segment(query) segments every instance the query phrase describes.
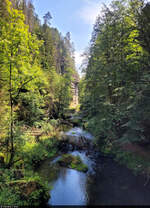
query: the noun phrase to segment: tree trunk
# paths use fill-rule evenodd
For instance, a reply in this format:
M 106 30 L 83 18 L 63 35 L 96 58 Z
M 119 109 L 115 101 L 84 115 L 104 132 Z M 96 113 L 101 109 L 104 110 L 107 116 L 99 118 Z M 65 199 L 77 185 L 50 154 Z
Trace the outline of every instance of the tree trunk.
M 11 165 L 13 160 L 14 154 L 14 148 L 13 133 L 13 105 L 12 90 L 12 64 L 10 61 L 10 79 L 9 84 L 10 90 L 9 88 L 10 94 L 9 92 L 10 102 L 10 155 L 9 168 Z M 12 53 L 11 56 L 12 58 Z

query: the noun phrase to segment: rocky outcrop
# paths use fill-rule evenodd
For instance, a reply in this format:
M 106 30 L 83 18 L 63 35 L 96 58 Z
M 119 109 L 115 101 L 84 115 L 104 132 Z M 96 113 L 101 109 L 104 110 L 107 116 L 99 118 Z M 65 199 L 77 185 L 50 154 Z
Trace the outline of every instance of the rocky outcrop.
M 71 104 L 72 107 L 75 107 L 79 104 L 78 99 L 78 91 L 79 77 L 77 73 L 73 75 L 73 80 L 71 84 L 72 93 L 73 97 Z
M 78 150 L 83 150 L 89 148 L 89 150 L 92 146 L 92 142 L 84 137 L 82 136 L 78 136 L 70 135 L 62 134 L 61 137 L 59 148 L 62 152 L 72 151 L 76 149 L 76 150 L 80 149 Z

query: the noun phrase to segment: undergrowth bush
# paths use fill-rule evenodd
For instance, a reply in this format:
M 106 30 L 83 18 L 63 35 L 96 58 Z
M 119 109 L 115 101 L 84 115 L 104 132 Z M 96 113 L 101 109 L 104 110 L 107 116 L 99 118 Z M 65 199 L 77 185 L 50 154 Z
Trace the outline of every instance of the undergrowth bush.
M 0 202 L 1 206 L 32 206 L 38 206 L 42 204 L 40 203 L 46 203 L 49 198 L 49 192 L 48 183 L 43 181 L 39 176 L 31 171 L 26 171 L 24 177 L 19 180 L 15 180 L 15 175 L 14 177 L 15 170 L 11 169 L 12 170 L 5 169 L 4 171 L 3 169 L 3 173 L 0 178 L 2 180 L 3 180 L 0 184 Z
M 42 137 L 39 143 L 32 143 L 26 142 L 22 149 L 22 157 L 24 158 L 25 166 L 28 167 L 37 165 L 39 162 L 47 158 L 54 157 L 52 156 L 56 155 L 57 149 L 57 140 L 53 138 L 49 138 L 45 136 L 46 137 Z

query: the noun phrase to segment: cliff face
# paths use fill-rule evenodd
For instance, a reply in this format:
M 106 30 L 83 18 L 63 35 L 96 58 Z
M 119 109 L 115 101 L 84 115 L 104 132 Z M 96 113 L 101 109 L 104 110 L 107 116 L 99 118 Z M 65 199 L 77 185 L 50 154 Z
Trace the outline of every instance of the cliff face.
M 79 76 L 77 73 L 73 75 L 73 80 L 71 84 L 73 98 L 71 103 L 71 107 L 75 107 L 79 104 L 78 97 L 78 88 L 79 80 Z

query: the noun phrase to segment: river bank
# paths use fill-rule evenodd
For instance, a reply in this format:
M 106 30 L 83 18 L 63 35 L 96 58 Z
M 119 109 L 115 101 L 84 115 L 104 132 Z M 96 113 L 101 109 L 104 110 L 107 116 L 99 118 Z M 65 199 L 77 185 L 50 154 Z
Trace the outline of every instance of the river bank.
M 150 205 L 149 195 L 150 189 L 149 179 L 144 175 L 136 175 L 126 167 L 127 163 L 121 164 L 122 160 L 119 156 L 117 160 L 113 152 L 101 152 L 95 142 L 95 138 L 91 134 L 80 127 L 75 127 L 79 120 L 75 117 L 72 125 L 62 127 L 57 134 L 57 138 L 45 138 L 41 137 L 37 144 L 33 144 L 33 149 L 32 145 L 28 146 L 26 155 L 30 151 L 30 156 L 26 162 L 26 171 L 22 176 L 18 176 L 18 184 L 14 184 L 12 189 L 8 190 L 9 186 L 2 196 L 4 199 L 12 194 L 11 190 L 20 185 L 21 189 L 14 193 L 13 203 L 28 205 L 31 204 L 36 206 L 40 204 L 45 206 L 54 205 Z M 86 166 L 88 171 L 82 172 L 69 168 L 60 166 L 57 161 L 66 153 L 81 159 Z M 9 173 L 10 180 L 16 181 L 16 176 L 10 176 Z M 19 196 L 27 198 L 26 202 L 20 199 Z M 118 154 L 125 155 L 124 151 Z M 34 163 L 34 167 L 31 172 L 31 168 Z M 79 118 L 79 119 L 81 123 L 81 118 Z
M 51 187 L 49 191 L 51 197 L 50 198 L 48 204 L 51 205 L 149 205 L 150 203 L 149 194 L 150 188 L 149 184 L 146 184 L 147 179 L 141 175 L 135 176 L 132 171 L 115 161 L 110 156 L 105 156 L 97 150 L 91 149 L 89 152 L 86 148 L 85 150 L 77 150 L 69 151 L 69 153 L 76 156 L 80 156 L 89 169 L 87 173 L 82 173 L 76 170 L 66 168 L 57 166 L 56 163 L 59 158 L 52 161 L 48 160 L 44 162 L 39 169 L 38 173 L 43 177 L 45 177 L 48 181 L 49 186 Z M 78 135 L 79 128 L 73 128 L 68 132 L 75 132 L 76 129 Z M 84 130 L 80 129 L 80 133 Z

